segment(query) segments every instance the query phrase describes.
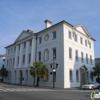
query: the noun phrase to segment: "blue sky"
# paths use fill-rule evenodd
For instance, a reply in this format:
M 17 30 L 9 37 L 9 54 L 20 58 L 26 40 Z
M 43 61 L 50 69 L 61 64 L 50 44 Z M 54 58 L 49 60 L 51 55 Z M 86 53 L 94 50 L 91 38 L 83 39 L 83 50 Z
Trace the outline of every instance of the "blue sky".
M 47 19 L 51 20 L 53 25 L 63 20 L 65 20 L 73 25 L 82 24 L 84 24 L 87 29 L 93 38 L 96 39 L 95 46 L 95 57 L 100 57 L 100 32 L 100 0 L 0 0 L 0 54 L 4 54 L 5 52 L 4 46 L 5 47 L 13 43 L 18 36 L 22 31 L 23 30 L 31 29 L 35 31 L 33 32 L 37 32 L 45 28 L 44 20 Z

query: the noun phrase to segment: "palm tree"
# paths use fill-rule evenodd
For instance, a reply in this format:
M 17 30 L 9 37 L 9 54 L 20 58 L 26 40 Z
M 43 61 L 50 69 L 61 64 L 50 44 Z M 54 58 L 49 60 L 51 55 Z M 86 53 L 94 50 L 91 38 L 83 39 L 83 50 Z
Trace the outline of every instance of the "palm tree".
M 6 68 L 2 67 L 0 70 L 0 75 L 2 78 L 2 83 L 4 81 L 4 77 L 5 79 L 8 75 L 8 72 Z
M 33 84 L 35 87 L 35 79 L 36 71 L 34 67 L 32 65 L 30 68 L 30 73 L 33 78 L 34 76 L 34 84 Z
M 97 76 L 97 79 L 99 83 L 100 77 L 99 78 L 100 74 L 100 66 L 98 65 L 95 66 L 97 67 L 93 67 L 93 72 L 92 70 L 91 75 L 96 76 Z
M 44 62 L 36 62 L 32 64 L 34 65 L 33 66 L 32 65 L 30 69 L 30 73 L 33 77 L 37 77 L 37 82 L 36 86 L 39 86 L 39 79 L 42 78 L 44 79 L 47 75 L 48 71 L 45 64 L 42 63 Z

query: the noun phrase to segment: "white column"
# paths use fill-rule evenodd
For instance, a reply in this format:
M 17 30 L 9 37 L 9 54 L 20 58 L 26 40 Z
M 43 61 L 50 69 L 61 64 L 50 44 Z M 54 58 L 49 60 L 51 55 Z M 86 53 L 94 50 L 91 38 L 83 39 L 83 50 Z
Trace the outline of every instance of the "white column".
M 27 41 L 26 44 L 26 48 L 25 61 L 25 67 L 29 67 L 27 66 L 28 62 L 28 60 L 29 56 L 28 58 L 29 52 L 28 54 L 29 45 L 29 41 Z
M 32 43 L 31 54 L 31 67 L 35 61 L 35 56 L 36 44 L 36 40 L 34 39 L 32 39 Z
M 22 63 L 22 44 L 20 44 L 20 50 L 19 61 L 19 69 L 21 67 Z
M 18 54 L 18 44 L 16 47 L 15 57 L 15 61 L 14 68 L 18 67 L 17 66 L 17 62 Z

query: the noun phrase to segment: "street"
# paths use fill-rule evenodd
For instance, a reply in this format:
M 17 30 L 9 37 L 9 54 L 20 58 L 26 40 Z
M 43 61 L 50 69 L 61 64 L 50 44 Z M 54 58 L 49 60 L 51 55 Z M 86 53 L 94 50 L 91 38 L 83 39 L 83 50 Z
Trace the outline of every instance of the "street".
M 0 82 L 0 100 L 91 100 L 90 95 L 90 94 L 92 90 L 73 90 L 61 89 L 57 89 L 41 88 L 37 88 L 25 86 L 19 86 L 15 85 L 1 84 Z M 98 91 L 100 90 L 96 90 L 94 91 Z

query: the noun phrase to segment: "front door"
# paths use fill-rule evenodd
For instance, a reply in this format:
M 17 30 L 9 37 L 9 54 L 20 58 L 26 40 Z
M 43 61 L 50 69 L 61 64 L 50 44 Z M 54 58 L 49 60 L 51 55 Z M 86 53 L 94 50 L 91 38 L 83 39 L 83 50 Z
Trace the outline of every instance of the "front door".
M 20 84 L 22 84 L 22 78 L 23 74 L 22 76 L 22 71 L 20 71 Z

